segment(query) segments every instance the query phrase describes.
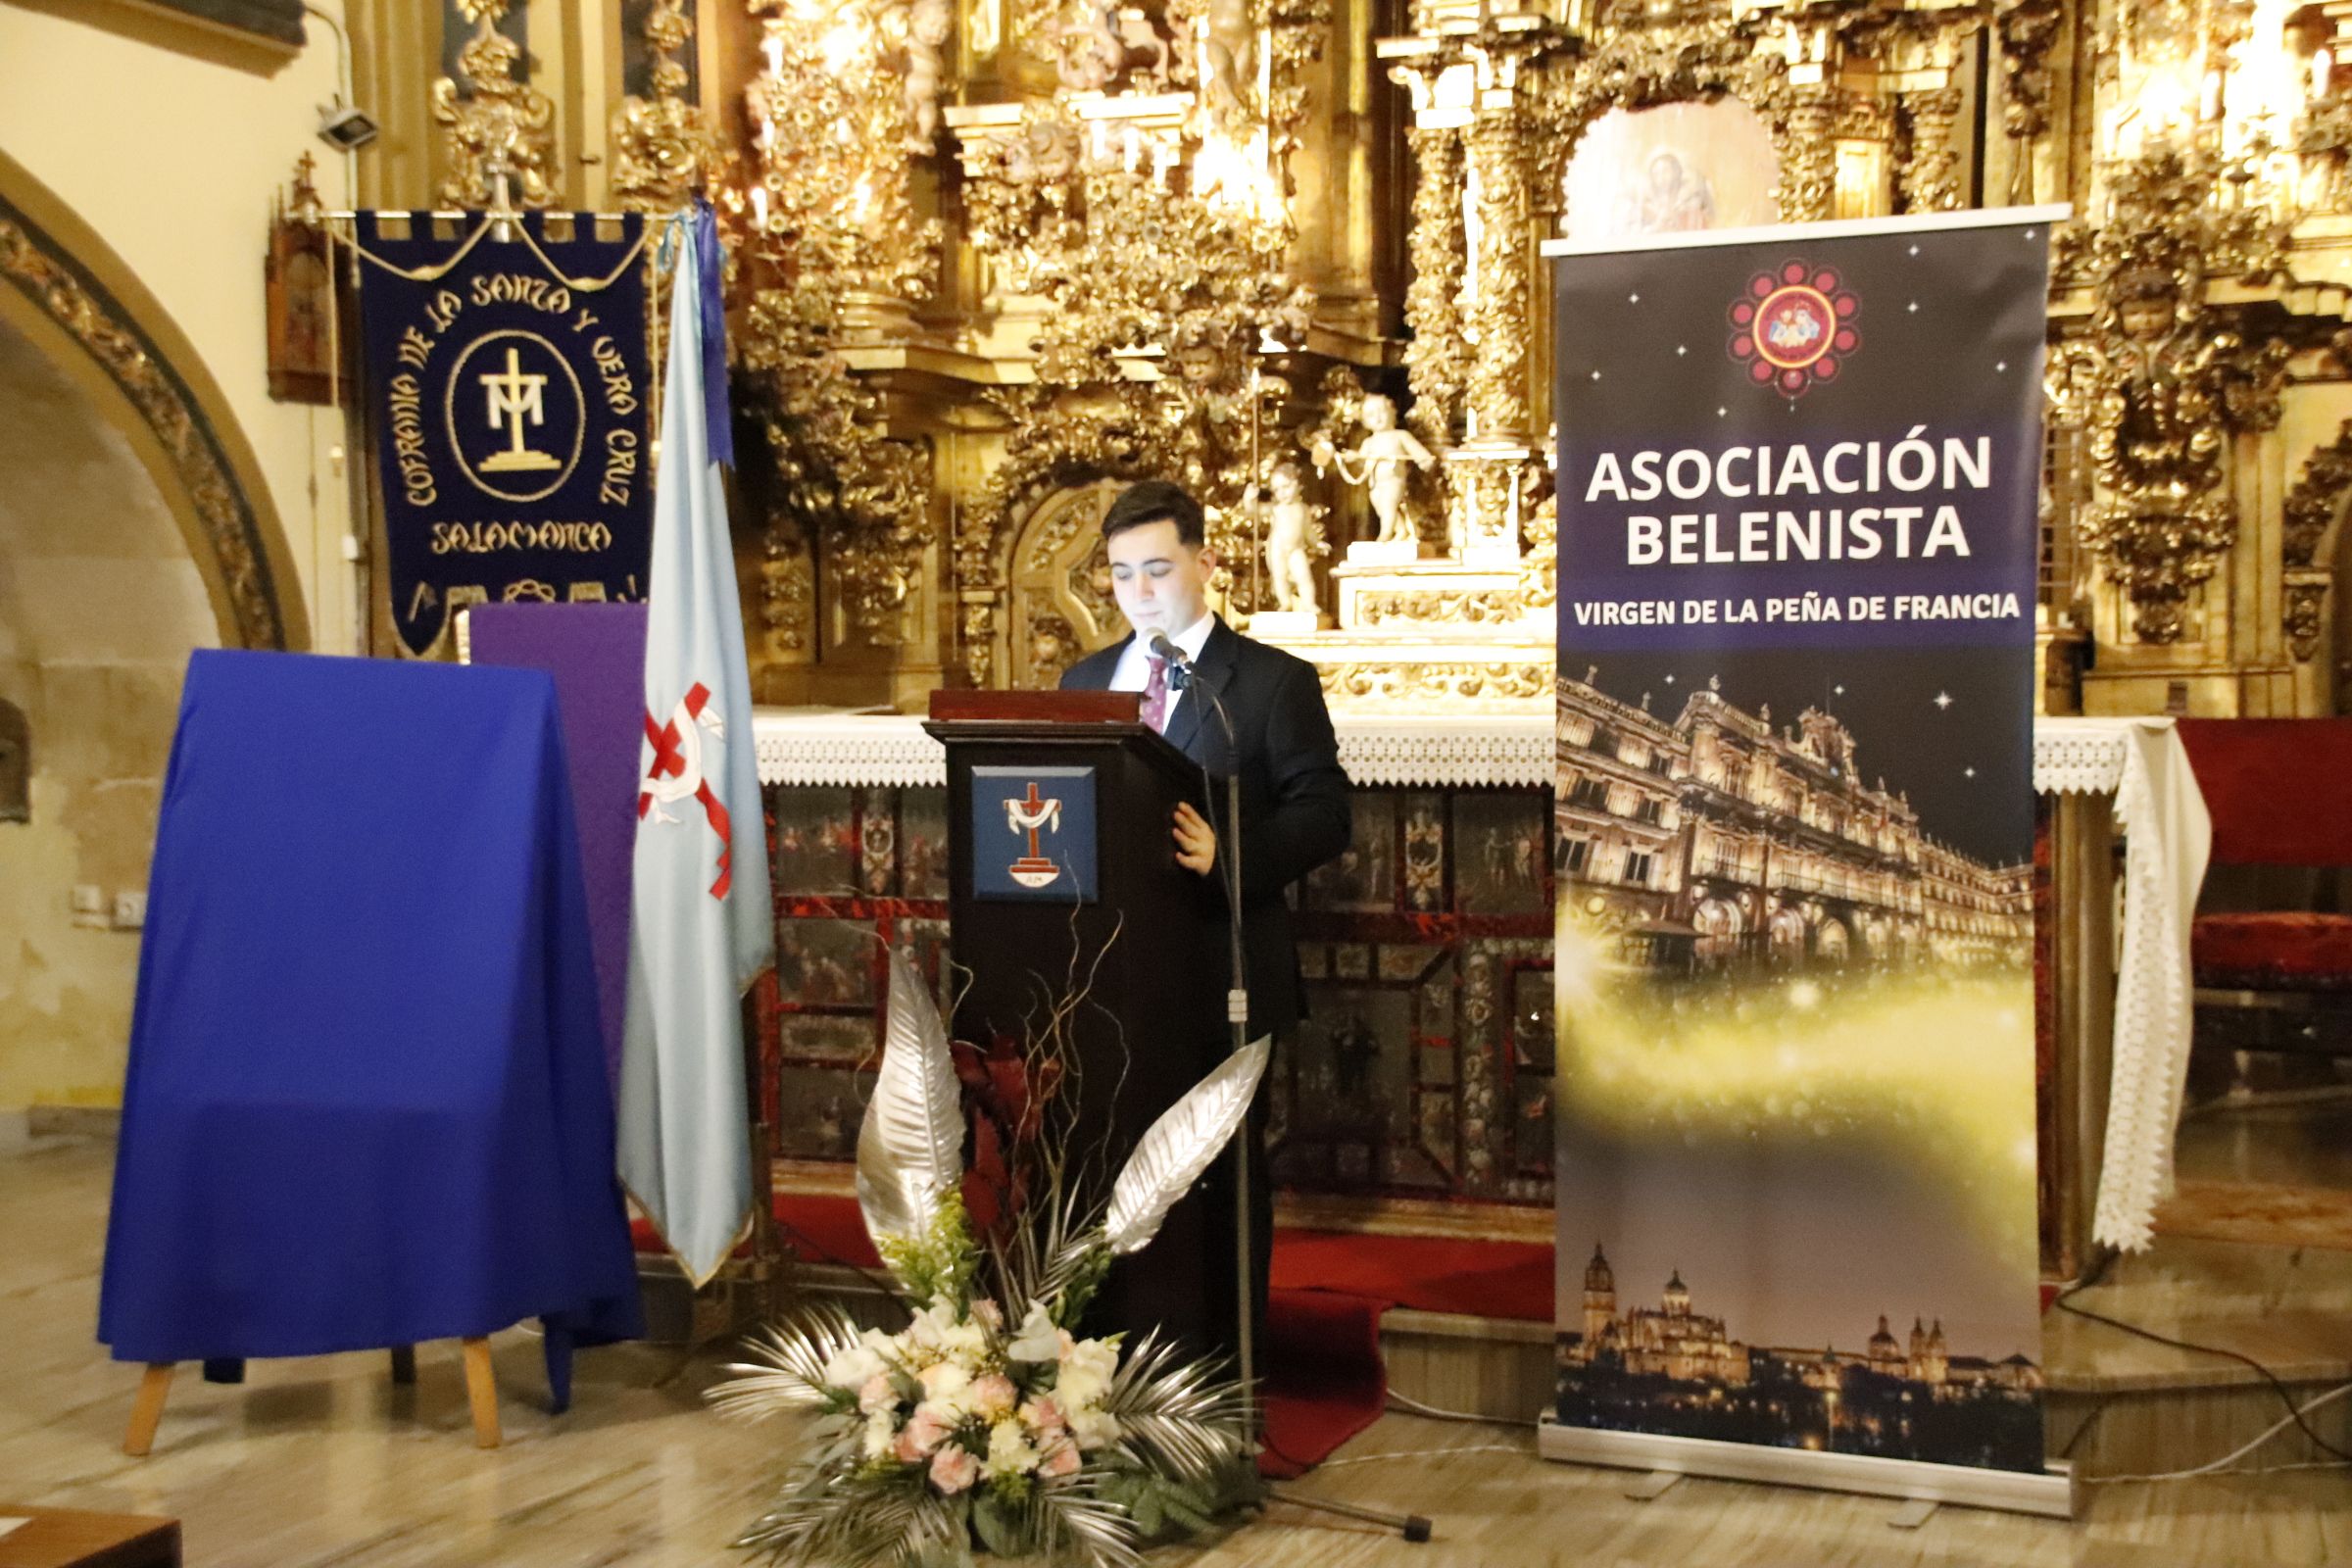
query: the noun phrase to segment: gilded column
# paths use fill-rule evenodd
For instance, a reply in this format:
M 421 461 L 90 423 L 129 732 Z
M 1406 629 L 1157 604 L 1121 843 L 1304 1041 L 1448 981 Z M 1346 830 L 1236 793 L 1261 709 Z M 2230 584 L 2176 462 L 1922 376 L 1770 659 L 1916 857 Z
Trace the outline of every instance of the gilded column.
M 1530 321 L 1530 211 L 1524 139 L 1515 99 L 1503 88 L 1486 96 L 1503 98 L 1500 104 L 1483 105 L 1467 132 L 1469 159 L 1477 180 L 1479 232 L 1476 297 L 1468 325 L 1477 350 L 1467 368 L 1467 398 L 1476 441 L 1519 443 L 1525 439 L 1529 417 L 1527 338 Z
M 1414 125 L 1406 132 L 1416 172 L 1407 243 L 1412 275 L 1403 303 L 1410 337 L 1405 352 L 1408 380 L 1415 399 L 1408 422 L 1433 450 L 1452 445 L 1459 432 L 1469 354 L 1459 297 L 1466 266 L 1463 209 L 1464 163 L 1461 136 L 1456 127 Z
M 1948 87 L 1902 93 L 1901 104 L 1909 119 L 1910 151 L 1901 168 L 1901 181 L 1906 209 L 1911 212 L 1953 211 L 1966 205 L 1958 176 L 1959 161 L 1953 135 L 1962 101 L 1959 88 Z

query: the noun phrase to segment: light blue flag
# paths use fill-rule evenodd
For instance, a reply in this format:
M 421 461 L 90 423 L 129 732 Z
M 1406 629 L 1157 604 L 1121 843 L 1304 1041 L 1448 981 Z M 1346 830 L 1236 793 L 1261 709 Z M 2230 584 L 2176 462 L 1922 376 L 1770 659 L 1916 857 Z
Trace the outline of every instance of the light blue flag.
M 712 1275 L 746 1233 L 752 1217 L 752 1165 L 740 998 L 773 958 L 772 907 L 744 639 L 713 420 L 724 440 L 724 406 L 714 411 L 705 361 L 724 354 L 705 274 L 716 265 L 715 231 L 705 207 L 676 225 L 669 353 L 656 475 L 645 671 L 645 706 L 624 1043 L 618 1107 L 620 1177 L 699 1287 Z

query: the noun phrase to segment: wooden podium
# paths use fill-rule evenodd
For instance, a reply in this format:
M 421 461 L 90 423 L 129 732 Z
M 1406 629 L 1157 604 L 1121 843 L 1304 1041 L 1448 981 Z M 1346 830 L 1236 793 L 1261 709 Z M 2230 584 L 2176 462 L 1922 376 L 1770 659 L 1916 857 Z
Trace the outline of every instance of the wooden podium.
M 926 730 L 944 743 L 948 761 L 951 953 L 968 984 L 953 1018 L 954 1037 L 985 1047 L 999 1033 L 1022 1041 L 1072 989 L 1092 986 L 1069 1021 L 1065 1049 L 1076 1114 L 1073 1151 L 1093 1157 L 1072 1175 L 1102 1194 L 1143 1131 L 1229 1052 L 1224 1001 L 1229 981 L 1222 900 L 1213 881 L 1176 865 L 1169 819 L 1180 800 L 1207 812 L 1201 769 L 1140 719 L 1135 692 L 934 692 Z M 1147 1249 L 1116 1266 L 1087 1319 L 1090 1334 L 1161 1328 L 1199 1353 L 1233 1353 L 1237 1342 L 1235 1215 L 1229 1159 L 1220 1159 Z

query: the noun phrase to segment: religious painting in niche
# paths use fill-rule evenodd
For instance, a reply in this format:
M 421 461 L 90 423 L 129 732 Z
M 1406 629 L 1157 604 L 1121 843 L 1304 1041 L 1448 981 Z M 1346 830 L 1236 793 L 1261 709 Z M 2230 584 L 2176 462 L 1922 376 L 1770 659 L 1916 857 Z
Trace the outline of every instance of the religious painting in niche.
M 1561 232 L 1566 239 L 1583 242 L 1775 223 L 1781 220 L 1775 193 L 1780 169 L 1768 127 L 1750 109 L 1733 98 L 1709 103 L 1675 103 L 1638 111 L 1615 109 L 1592 123 L 1578 143 L 1563 180 Z
M 772 879 L 779 894 L 788 897 L 832 897 L 852 895 L 858 884 L 859 850 L 851 790 L 808 787 L 779 787 L 771 796 L 775 817 L 775 860 Z
M 1304 891 L 1304 901 L 1308 908 L 1343 910 L 1390 910 L 1395 905 L 1396 796 L 1385 793 L 1358 791 L 1350 795 L 1351 830 L 1349 846 L 1335 859 L 1310 872 Z
M 779 1021 L 780 1048 L 785 1058 L 864 1064 L 879 1052 L 879 1039 L 875 1022 L 867 1015 L 786 1013 Z
M 853 1158 L 870 1080 L 866 1075 L 840 1067 L 787 1066 L 778 1073 L 777 1152 L 787 1158 L 839 1160 Z
M 1455 892 L 1458 910 L 1466 914 L 1541 913 L 1549 906 L 1544 878 L 1545 854 L 1544 802 L 1531 792 L 1461 794 L 1454 799 Z
M 1410 991 L 1349 987 L 1317 989 L 1310 997 L 1310 1017 L 1299 1027 L 1295 1048 L 1296 1105 L 1294 1137 L 1383 1140 L 1401 1135 L 1413 1019 Z
M 946 790 L 939 787 L 906 788 L 901 795 L 899 830 L 903 896 L 911 900 L 946 900 L 949 896 L 949 853 L 946 812 Z
M 331 406 L 336 394 L 334 297 L 330 245 L 324 226 L 281 212 L 272 220 L 265 278 L 269 392 L 274 401 Z M 298 189 L 310 192 L 307 172 Z
M 13 704 L 0 700 L 0 821 L 29 822 L 30 727 L 24 711 Z
M 1511 1063 L 1517 1170 L 1524 1172 L 1547 1171 L 1551 1164 L 1554 1138 L 1551 1094 L 1556 1051 L 1553 973 L 1547 965 L 1515 966 L 1512 970 Z
M 822 918 L 803 918 L 778 921 L 777 975 L 780 993 L 787 1002 L 802 1005 L 873 1007 L 878 997 L 874 971 L 881 958 L 881 946 L 871 925 Z

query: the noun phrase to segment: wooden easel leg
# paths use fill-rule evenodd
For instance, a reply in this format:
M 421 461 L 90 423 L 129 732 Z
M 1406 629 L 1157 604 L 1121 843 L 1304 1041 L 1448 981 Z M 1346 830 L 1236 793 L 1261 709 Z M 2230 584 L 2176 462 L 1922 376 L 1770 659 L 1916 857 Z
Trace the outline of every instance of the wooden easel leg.
M 468 1338 L 462 1341 L 466 1378 L 477 1447 L 494 1448 L 502 1444 L 495 1379 L 490 1350 L 486 1338 Z
M 146 1365 L 138 1392 L 123 1446 L 126 1456 L 146 1456 L 150 1451 L 166 1402 L 175 1364 L 171 1362 L 157 1362 Z

